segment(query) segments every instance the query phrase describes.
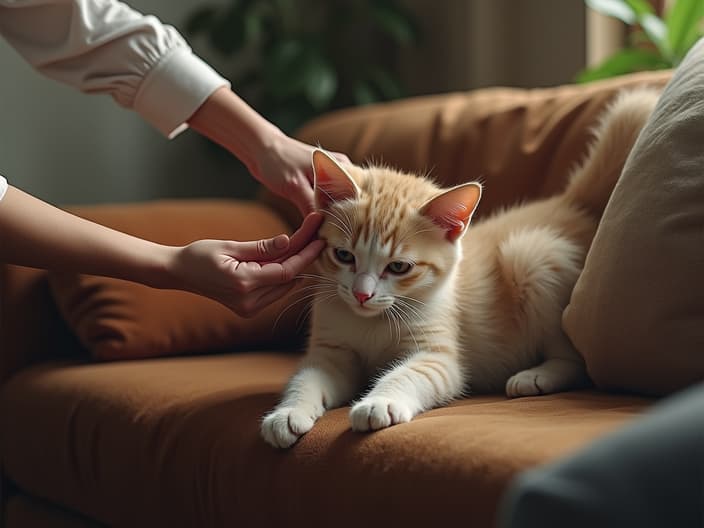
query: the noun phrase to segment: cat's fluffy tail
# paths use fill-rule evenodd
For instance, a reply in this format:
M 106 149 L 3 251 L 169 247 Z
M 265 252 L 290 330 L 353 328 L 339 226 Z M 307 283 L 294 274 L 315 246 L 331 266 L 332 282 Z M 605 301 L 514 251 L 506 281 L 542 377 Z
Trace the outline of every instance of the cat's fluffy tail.
M 602 114 L 594 131 L 594 139 L 589 149 L 586 160 L 574 170 L 564 194 L 567 199 L 577 205 L 600 217 L 607 203 L 613 189 L 620 175 L 626 160 L 641 130 L 652 112 L 660 94 L 659 90 L 652 88 L 639 88 L 621 92 Z

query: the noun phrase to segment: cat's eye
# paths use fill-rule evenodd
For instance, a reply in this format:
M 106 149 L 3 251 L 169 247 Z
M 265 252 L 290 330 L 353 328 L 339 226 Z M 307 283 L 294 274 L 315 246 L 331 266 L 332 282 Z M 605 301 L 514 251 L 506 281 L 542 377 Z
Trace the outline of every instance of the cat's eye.
M 387 269 L 390 272 L 397 275 L 401 275 L 409 272 L 412 268 L 412 264 L 408 262 L 400 261 L 395 261 L 388 264 Z
M 353 254 L 345 249 L 339 248 L 335 248 L 334 251 L 335 258 L 340 262 L 346 264 L 351 264 L 355 262 L 355 258 Z

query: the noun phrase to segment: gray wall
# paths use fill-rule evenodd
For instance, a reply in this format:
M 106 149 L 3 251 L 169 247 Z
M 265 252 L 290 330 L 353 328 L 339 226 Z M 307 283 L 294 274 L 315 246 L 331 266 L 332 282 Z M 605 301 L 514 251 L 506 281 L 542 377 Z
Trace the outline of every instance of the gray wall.
M 88 96 L 39 76 L 4 42 L 0 39 L 0 66 L 3 73 L 0 82 L 0 173 L 8 177 L 13 184 L 43 199 L 60 204 L 134 201 L 167 197 L 248 195 L 254 184 L 234 159 L 190 131 L 169 142 L 147 125 L 135 114 L 119 107 L 108 96 Z M 426 35 L 423 47 L 402 57 L 403 72 L 412 94 L 460 90 L 497 84 L 520 86 L 540 86 L 568 82 L 584 62 L 584 8 L 582 0 L 404 0 L 419 16 Z M 129 0 L 132 6 L 179 27 L 190 11 L 207 0 Z M 198 52 L 210 56 L 199 42 L 191 42 Z

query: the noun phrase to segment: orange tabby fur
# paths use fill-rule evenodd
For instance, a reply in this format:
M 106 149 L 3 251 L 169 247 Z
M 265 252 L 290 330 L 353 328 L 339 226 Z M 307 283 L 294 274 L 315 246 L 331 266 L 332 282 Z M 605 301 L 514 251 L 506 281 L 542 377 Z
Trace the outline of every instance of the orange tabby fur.
M 481 186 L 470 183 L 444 191 L 428 179 L 382 167 L 340 166 L 322 151 L 314 152 L 317 203 L 327 218 L 319 233 L 328 246 L 318 261 L 319 280 L 310 289 L 315 295 L 308 354 L 285 390 L 281 404 L 263 419 L 262 433 L 266 441 L 277 447 L 288 447 L 309 430 L 325 410 L 345 404 L 369 384 L 369 391 L 350 408 L 351 428 L 364 432 L 411 420 L 417 414 L 471 392 L 504 391 L 509 397 L 543 394 L 582 386 L 588 382 L 582 360 L 561 329 L 561 315 L 579 274 L 600 217 L 633 143 L 656 103 L 657 93 L 645 89 L 622 94 L 607 110 L 595 132 L 595 140 L 584 163 L 575 170 L 565 191 L 554 197 L 501 211 L 467 229 L 481 195 Z

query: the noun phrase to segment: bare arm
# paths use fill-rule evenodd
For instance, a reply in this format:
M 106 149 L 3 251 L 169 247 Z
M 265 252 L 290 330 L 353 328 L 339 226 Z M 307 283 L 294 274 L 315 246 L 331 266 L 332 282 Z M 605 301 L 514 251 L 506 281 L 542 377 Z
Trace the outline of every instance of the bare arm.
M 187 121 L 190 127 L 226 148 L 243 162 L 254 177 L 274 192 L 293 202 L 304 215 L 314 210 L 312 183 L 312 154 L 314 147 L 289 137 L 250 107 L 228 87 L 222 87 L 215 91 Z M 335 153 L 336 158 L 344 163 L 349 161 L 346 155 Z
M 58 270 L 79 270 L 86 273 L 109 276 L 140 282 L 151 286 L 168 287 L 169 280 L 166 276 L 170 262 L 174 257 L 177 248 L 160 245 L 137 238 L 82 219 L 50 205 L 10 185 L 0 205 L 0 260 L 25 266 Z
M 323 242 L 313 239 L 321 221 L 320 214 L 309 215 L 300 229 L 290 239 L 286 234 L 261 241 L 245 242 L 210 240 L 197 241 L 183 247 L 165 246 L 128 235 L 77 217 L 50 205 L 10 186 L 0 202 L 0 261 L 31 267 L 78 272 L 115 277 L 142 283 L 153 287 L 185 290 L 211 297 L 243 316 L 253 315 L 291 289 L 294 278 L 314 260 L 324 246 Z

